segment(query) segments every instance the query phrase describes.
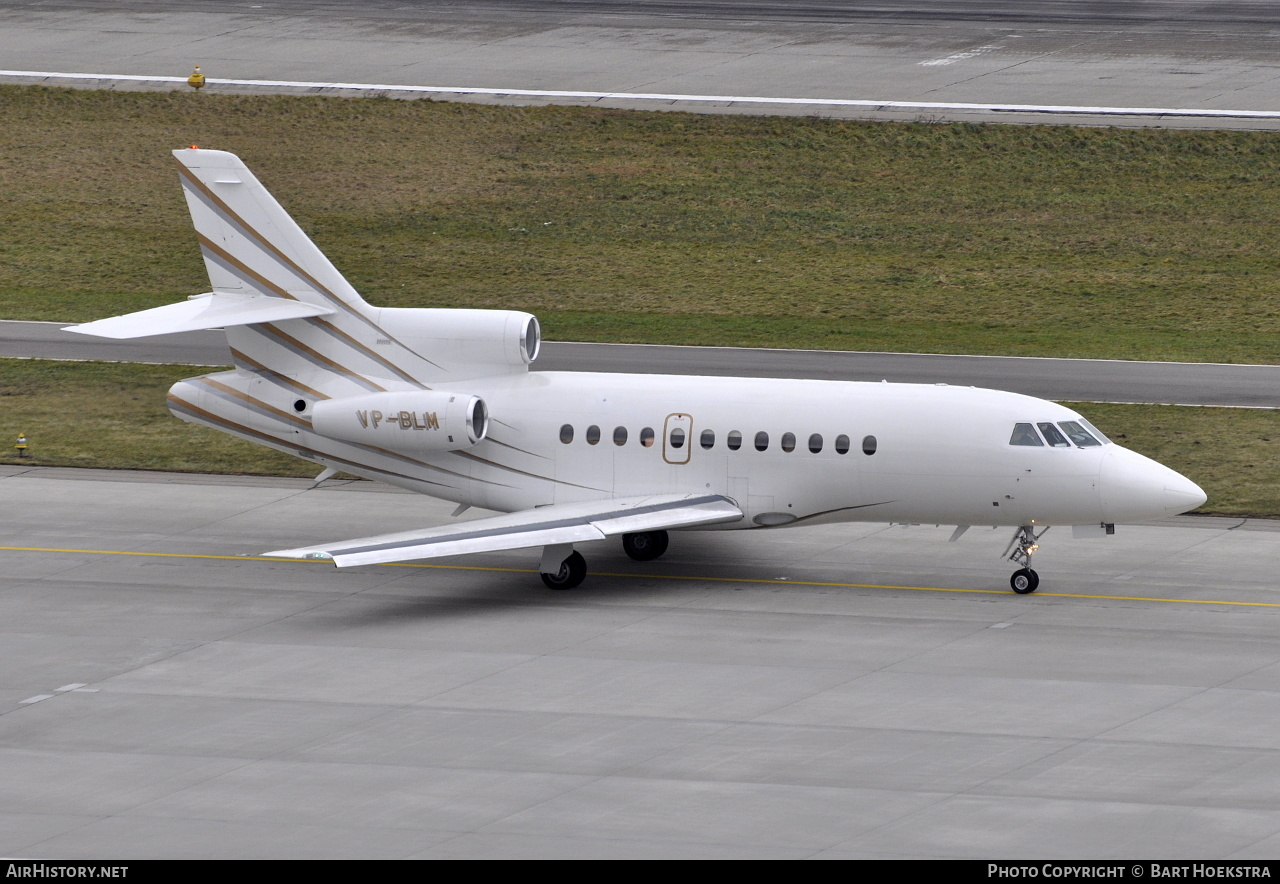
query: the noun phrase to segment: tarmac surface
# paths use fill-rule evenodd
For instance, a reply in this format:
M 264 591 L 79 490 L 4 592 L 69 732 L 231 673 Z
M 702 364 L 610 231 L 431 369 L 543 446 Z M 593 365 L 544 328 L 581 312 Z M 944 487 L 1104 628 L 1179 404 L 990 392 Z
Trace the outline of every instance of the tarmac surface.
M 177 89 L 197 63 L 210 79 L 209 90 L 398 95 L 395 86 L 438 88 L 437 98 L 501 103 L 563 103 L 719 112 L 807 114 L 863 118 L 1267 128 L 1280 128 L 1280 62 L 1273 47 L 1280 32 L 1280 5 L 1266 0 L 1208 3 L 1191 0 L 1042 0 L 1031 1 L 911 0 L 893 4 L 865 0 L 684 2 L 669 0 L 349 0 L 228 3 L 215 0 L 7 0 L 0 9 L 0 82 Z M 1268 118 L 1199 118 L 1167 113 L 1183 109 L 1269 113 Z M 51 72 L 94 74 L 101 78 L 73 81 L 46 76 Z M 123 81 L 127 76 L 177 77 L 177 83 Z M 745 102 L 734 98 L 807 99 L 799 104 Z M 1012 111 L 1018 105 L 1059 108 L 1050 114 Z M 1118 116 L 1088 108 L 1128 108 Z M 868 105 L 838 105 L 830 101 L 865 101 Z
M 0 556 L 0 855 L 22 858 L 770 857 L 1251 859 L 1280 854 L 1280 652 L 1273 524 L 1185 517 L 1087 542 L 1051 529 L 1037 558 L 1043 589 L 1023 598 L 1006 589 L 1005 532 L 976 529 L 948 544 L 949 528 L 858 525 L 675 535 L 667 557 L 641 566 L 610 543 L 583 547 L 593 572 L 577 591 L 550 592 L 536 578 L 536 551 L 477 556 L 433 565 L 355 568 L 252 558 L 267 548 L 447 521 L 449 505 L 367 483 L 231 478 L 1 466 L 6 540 Z
M 624 372 L 749 377 L 778 377 L 964 385 L 1011 391 L 1053 400 L 1198 405 L 1258 408 L 1280 408 L 1280 366 L 885 353 L 545 342 L 533 370 Z M 62 323 L 0 321 L 0 357 L 117 361 L 218 366 L 231 364 L 225 336 L 221 331 L 193 332 L 129 340 L 107 340 L 63 331 Z

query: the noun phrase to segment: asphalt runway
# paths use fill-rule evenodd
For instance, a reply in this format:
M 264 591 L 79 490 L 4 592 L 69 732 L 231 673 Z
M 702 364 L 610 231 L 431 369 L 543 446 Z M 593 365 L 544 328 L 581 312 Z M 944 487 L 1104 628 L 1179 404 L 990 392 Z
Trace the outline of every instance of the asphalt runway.
M 919 383 L 945 383 L 1006 390 L 1059 401 L 1116 402 L 1280 408 L 1280 366 L 1143 362 L 851 352 L 545 342 L 533 370 L 625 372 L 717 376 L 778 377 Z M 130 340 L 106 340 L 62 331 L 62 323 L 0 321 L 0 357 L 119 361 L 217 366 L 231 363 L 224 334 L 218 331 L 185 333 Z
M 640 566 L 609 543 L 583 547 L 594 573 L 574 592 L 544 590 L 531 551 L 340 571 L 326 564 L 254 559 L 264 549 L 447 520 L 450 505 L 357 481 L 306 489 L 305 482 L 0 467 L 6 514 L 0 585 L 0 855 L 51 859 L 516 857 L 1001 858 L 1250 859 L 1279 852 L 1280 655 L 1273 524 L 1186 517 L 1088 542 L 1051 529 L 1037 558 L 1043 589 L 1024 598 L 1006 589 L 1005 533 L 974 529 L 952 545 L 947 527 L 842 526 L 676 535 L 665 559 Z
M 717 112 L 808 114 L 863 118 L 1267 128 L 1280 128 L 1280 67 L 1273 47 L 1280 32 L 1280 8 L 1269 0 L 1208 3 L 1191 0 L 1040 0 L 1028 3 L 915 0 L 891 4 L 866 0 L 694 2 L 667 0 L 403 0 L 237 3 L 164 0 L 7 0 L 0 12 L 0 82 L 69 84 L 38 72 L 88 73 L 103 77 L 72 84 L 110 88 L 175 88 L 175 84 L 112 79 L 110 75 L 185 78 L 199 63 L 215 90 L 397 95 L 389 86 L 442 87 L 435 97 L 499 103 L 563 103 Z M 1195 109 L 1271 113 L 1271 118 L 1203 119 L 1159 111 Z M 871 101 L 870 107 L 809 103 L 761 105 L 732 98 Z M 999 106 L 1075 107 L 1074 112 L 1047 114 L 990 109 Z M 1086 108 L 1152 109 L 1118 116 Z M 262 81 L 265 85 L 219 84 L 217 80 Z M 373 84 L 373 90 L 332 84 Z M 548 96 L 547 92 L 595 94 Z

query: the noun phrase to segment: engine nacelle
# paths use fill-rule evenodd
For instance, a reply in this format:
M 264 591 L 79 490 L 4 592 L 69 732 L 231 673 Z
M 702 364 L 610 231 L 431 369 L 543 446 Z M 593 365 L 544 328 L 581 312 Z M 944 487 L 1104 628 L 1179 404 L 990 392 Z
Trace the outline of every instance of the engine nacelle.
M 407 452 L 447 451 L 467 448 L 484 439 L 488 428 L 488 408 L 479 396 L 436 391 L 406 391 L 377 393 L 315 402 L 312 414 L 312 428 L 325 437 Z
M 519 311 L 445 308 L 381 308 L 375 321 L 390 335 L 410 349 L 440 367 L 447 374 L 459 377 L 475 377 L 526 371 L 529 364 L 537 357 L 540 347 L 540 325 L 533 315 Z

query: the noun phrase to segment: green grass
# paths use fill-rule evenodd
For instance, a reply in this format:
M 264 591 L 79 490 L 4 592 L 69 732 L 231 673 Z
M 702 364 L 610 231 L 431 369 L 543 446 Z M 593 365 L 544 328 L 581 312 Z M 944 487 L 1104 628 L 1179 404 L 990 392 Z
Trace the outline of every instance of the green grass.
M 175 301 L 208 288 L 169 150 L 192 143 L 237 151 L 368 300 L 382 305 L 514 308 L 536 312 L 551 339 L 1271 363 L 1280 355 L 1280 134 L 1255 132 L 865 123 L 814 119 L 648 113 L 562 107 L 514 108 L 418 101 L 86 91 L 0 86 L 0 318 L 81 321 Z M 0 364 L 0 434 L 27 433 L 36 464 L 298 475 L 311 475 L 314 466 L 169 417 L 162 394 L 172 382 L 202 369 L 6 360 Z M 1208 512 L 1280 516 L 1280 472 L 1270 455 L 1280 416 L 1264 411 L 1085 405 L 1079 408 L 1120 441 L 1189 475 L 1209 492 Z
M 215 430 L 181 422 L 167 411 L 165 393 L 175 381 L 210 371 L 207 367 L 4 359 L 0 363 L 0 462 L 12 464 L 265 475 L 310 476 L 319 473 L 319 467 L 300 459 L 245 442 Z M 18 434 L 26 435 L 30 460 L 17 460 L 14 447 Z
M 551 339 L 1275 363 L 1280 355 L 1280 134 L 1259 132 L 869 123 L 811 119 L 636 112 L 564 107 L 521 108 L 394 100 L 0 88 L 0 317 L 80 321 L 173 301 L 208 288 L 168 150 L 192 143 L 237 151 L 362 293 L 379 305 L 517 308 L 537 313 Z
M 315 465 L 169 416 L 165 404 L 165 390 L 176 381 L 208 370 L 201 367 L 0 359 L 0 463 L 265 475 L 312 476 L 319 471 Z M 1117 441 L 1186 474 L 1205 489 L 1210 499 L 1201 512 L 1248 516 L 1280 517 L 1280 462 L 1272 455 L 1280 440 L 1280 413 L 1275 411 L 1158 406 L 1076 404 L 1076 408 Z M 12 447 L 19 433 L 27 435 L 31 459 L 17 461 Z

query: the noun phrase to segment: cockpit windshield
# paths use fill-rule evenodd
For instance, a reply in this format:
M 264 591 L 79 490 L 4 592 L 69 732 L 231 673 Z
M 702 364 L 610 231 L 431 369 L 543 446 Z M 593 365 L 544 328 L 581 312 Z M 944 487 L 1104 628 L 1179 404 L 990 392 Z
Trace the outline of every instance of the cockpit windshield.
M 1033 424 L 1029 422 L 1019 422 L 1015 424 L 1009 443 L 1012 446 L 1035 447 L 1044 447 L 1045 443 L 1056 448 L 1070 448 L 1073 444 L 1080 448 L 1097 447 L 1106 444 L 1111 444 L 1110 440 L 1085 419 L 1081 418 L 1076 421 L 1044 422 Z
M 1101 443 L 1082 426 L 1081 422 L 1073 421 L 1063 421 L 1058 424 L 1074 444 L 1081 448 L 1101 446 Z
M 1039 422 L 1037 425 L 1049 445 L 1056 448 L 1070 448 L 1071 444 L 1052 422 Z
M 1031 423 L 1016 423 L 1009 444 L 1016 446 L 1026 446 L 1043 447 L 1043 443 Z

